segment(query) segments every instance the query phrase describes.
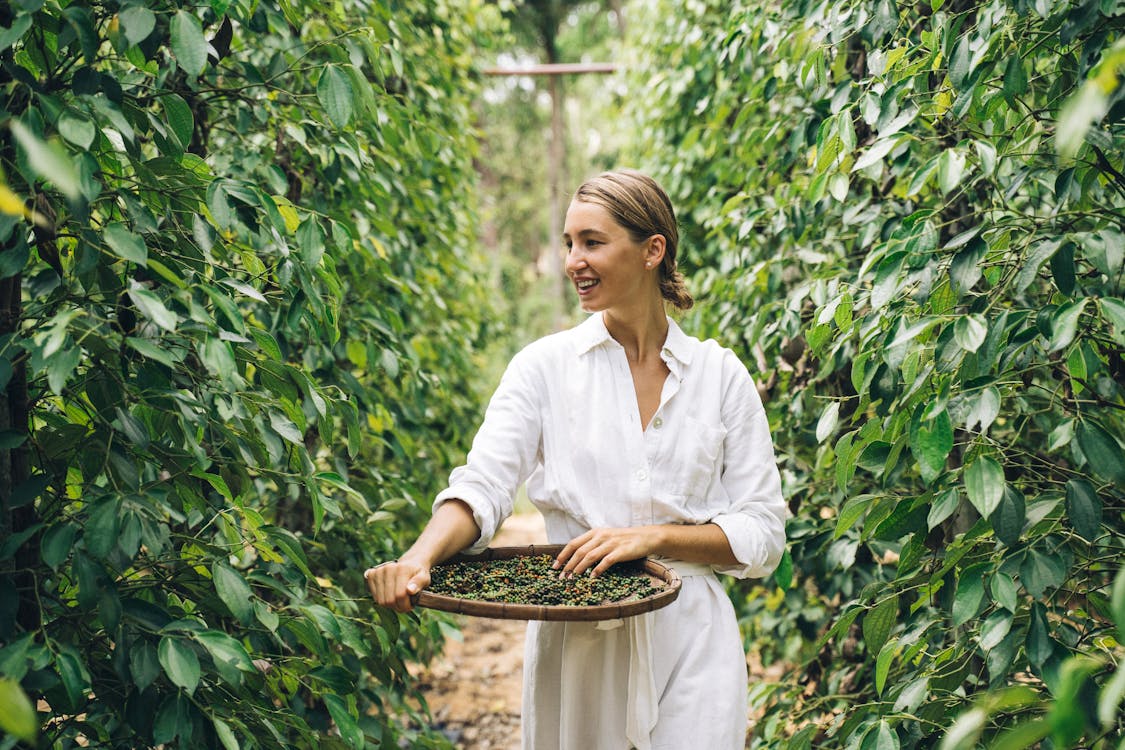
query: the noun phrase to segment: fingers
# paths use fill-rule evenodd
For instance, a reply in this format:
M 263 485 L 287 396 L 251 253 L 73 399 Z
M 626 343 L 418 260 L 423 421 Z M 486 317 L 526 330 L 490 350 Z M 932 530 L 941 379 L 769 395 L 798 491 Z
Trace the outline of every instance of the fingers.
M 364 577 L 370 594 L 377 604 L 403 613 L 411 611 L 413 606 L 410 598 L 430 584 L 429 570 L 416 566 L 394 561 L 365 570 Z
M 592 575 L 599 576 L 616 563 L 643 557 L 645 553 L 638 545 L 638 540 L 634 529 L 596 529 L 585 533 L 568 543 L 557 557 L 554 567 L 560 571 L 560 577 L 570 577 L 590 571 Z

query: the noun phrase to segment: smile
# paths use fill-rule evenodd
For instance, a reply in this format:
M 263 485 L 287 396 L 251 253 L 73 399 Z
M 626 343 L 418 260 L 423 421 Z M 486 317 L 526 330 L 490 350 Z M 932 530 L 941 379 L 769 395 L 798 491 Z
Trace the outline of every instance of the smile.
M 586 290 L 596 285 L 600 282 L 597 280 L 583 279 L 585 280 L 579 280 L 575 282 L 579 290 Z

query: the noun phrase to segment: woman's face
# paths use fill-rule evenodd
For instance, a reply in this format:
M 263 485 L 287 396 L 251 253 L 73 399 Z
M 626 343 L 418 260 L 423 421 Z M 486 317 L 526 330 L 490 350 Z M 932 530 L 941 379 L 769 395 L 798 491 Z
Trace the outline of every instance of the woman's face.
M 606 209 L 597 204 L 579 201 L 570 204 L 566 217 L 563 236 L 567 250 L 565 271 L 577 291 L 582 309 L 588 312 L 595 312 L 622 305 L 634 304 L 644 299 L 643 295 L 656 294 L 659 298 L 659 291 L 655 281 L 655 272 L 659 259 L 652 246 L 662 240 L 659 236 L 640 243 L 633 240 L 626 229 L 617 223 Z

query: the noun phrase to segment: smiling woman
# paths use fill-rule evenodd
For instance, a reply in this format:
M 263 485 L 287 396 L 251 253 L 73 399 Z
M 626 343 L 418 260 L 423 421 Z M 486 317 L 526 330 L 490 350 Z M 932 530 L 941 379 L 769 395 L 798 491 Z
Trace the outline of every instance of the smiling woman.
M 688 336 L 664 312 L 665 299 L 682 308 L 692 304 L 675 269 L 678 238 L 672 206 L 657 183 L 638 172 L 620 171 L 594 177 L 579 188 L 565 218 L 566 270 L 590 319 L 575 328 L 537 340 L 514 357 L 493 397 L 465 465 L 452 471 L 449 487 L 436 497 L 432 522 L 402 559 L 367 571 L 370 591 L 378 603 L 405 611 L 411 595 L 430 584 L 432 566 L 460 550 L 482 551 L 511 512 L 516 488 L 526 480 L 528 497 L 544 516 L 548 541 L 563 546 L 552 564 L 560 576 L 601 575 L 616 563 L 654 556 L 683 578 L 680 597 L 663 609 L 620 620 L 600 622 L 530 622 L 526 649 L 523 729 L 524 747 L 539 750 L 579 747 L 681 748 L 691 746 L 733 750 L 745 746 L 746 667 L 734 610 L 714 572 L 743 577 L 768 575 L 783 553 L 785 509 L 764 410 L 750 375 L 730 350 Z

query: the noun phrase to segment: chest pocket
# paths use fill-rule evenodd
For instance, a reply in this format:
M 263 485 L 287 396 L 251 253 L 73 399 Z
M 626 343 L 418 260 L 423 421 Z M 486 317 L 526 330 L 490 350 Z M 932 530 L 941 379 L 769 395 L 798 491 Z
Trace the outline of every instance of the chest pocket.
M 690 501 L 704 497 L 713 481 L 717 480 L 722 470 L 723 456 L 723 445 L 727 430 L 721 425 L 709 424 L 687 416 L 683 428 L 674 444 L 669 461 L 671 473 L 668 479 L 668 486 L 672 493 Z

